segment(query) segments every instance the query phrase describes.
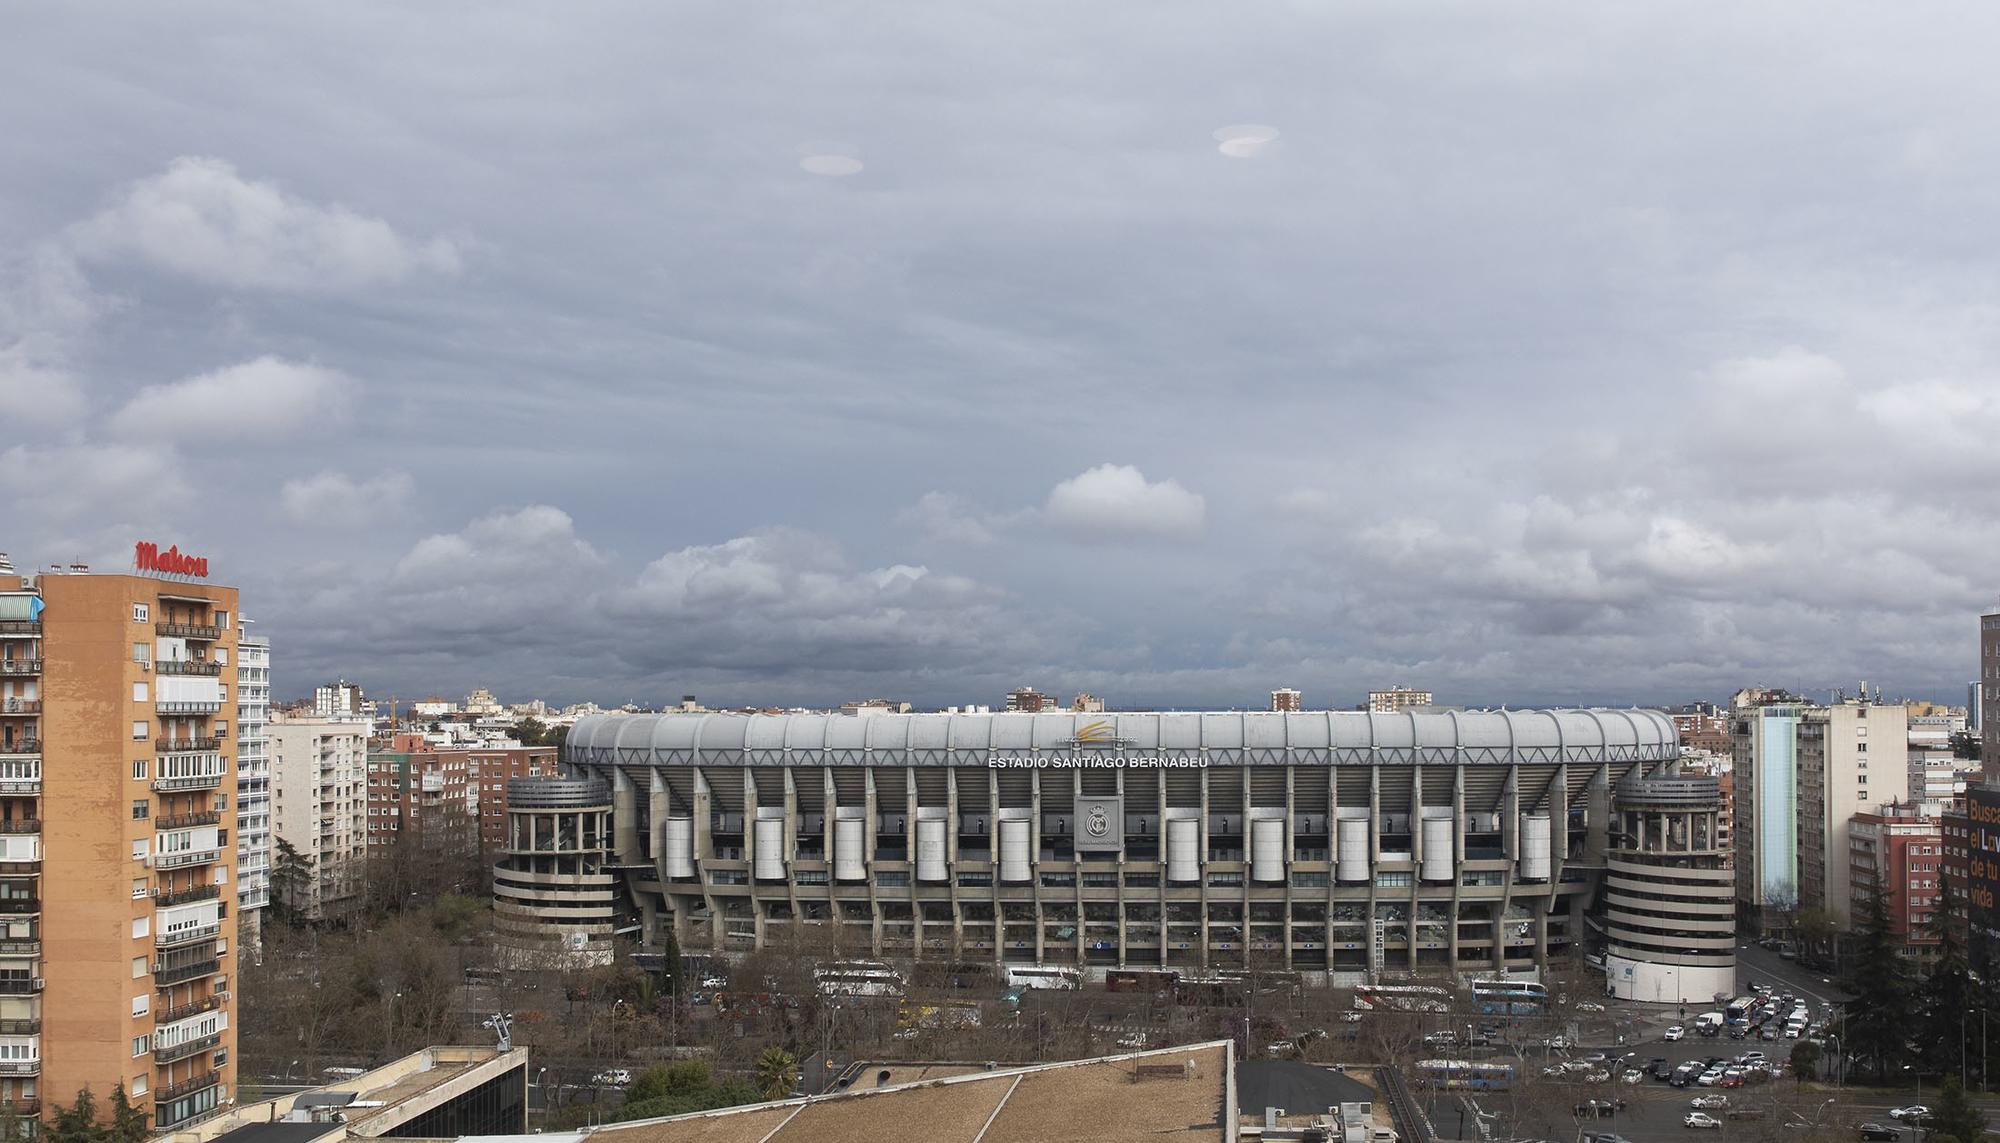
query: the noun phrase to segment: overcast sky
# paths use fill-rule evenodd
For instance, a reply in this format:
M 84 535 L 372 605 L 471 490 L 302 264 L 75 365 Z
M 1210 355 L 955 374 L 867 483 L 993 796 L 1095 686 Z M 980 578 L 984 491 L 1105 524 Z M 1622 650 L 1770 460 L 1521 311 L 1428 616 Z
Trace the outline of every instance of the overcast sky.
M 1976 669 L 1976 612 L 2000 602 L 2000 174 L 1999 7 L 1830 4 L 1021 4 L 43 5 L 15 9 L 0 44 L 0 545 L 18 564 L 129 567 L 135 538 L 202 553 L 274 643 L 280 697 L 341 674 L 385 698 L 493 687 L 504 699 L 813 704 L 877 695 L 930 704 L 997 701 L 1013 685 L 1099 693 L 1115 706 L 1260 706 L 1274 686 L 1301 687 L 1310 706 L 1352 706 L 1368 687 L 1408 682 L 1457 703 L 1682 701 L 1761 682 L 1818 692 L 1859 683 L 1960 702 Z

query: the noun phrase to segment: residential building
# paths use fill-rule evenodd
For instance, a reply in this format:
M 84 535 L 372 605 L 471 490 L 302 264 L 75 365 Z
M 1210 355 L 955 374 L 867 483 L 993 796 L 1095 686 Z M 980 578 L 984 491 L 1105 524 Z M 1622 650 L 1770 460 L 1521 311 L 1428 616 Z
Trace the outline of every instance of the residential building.
M 1967 800 L 1945 806 L 1939 818 L 1939 828 L 1943 858 L 1941 864 L 1942 879 L 1960 904 L 1952 919 L 1955 929 L 1962 940 L 1968 936 L 1968 920 L 1971 913 L 1970 854 L 1974 832 L 1969 806 Z
M 1104 699 L 1084 691 L 1074 696 L 1069 708 L 1072 712 L 1081 713 L 1103 713 L 1106 709 Z
M 1797 727 L 1797 905 L 1827 909 L 1844 927 L 1851 918 L 1847 827 L 1856 814 L 1882 803 L 1903 798 L 1907 789 L 1907 706 L 1851 700 L 1806 710 Z
M 267 728 L 270 699 L 271 646 L 268 638 L 243 634 L 238 640 L 237 737 L 238 762 L 236 784 L 238 844 L 237 894 L 238 910 L 238 939 L 243 947 L 261 955 L 261 920 L 269 900 L 269 877 L 271 857 L 271 783 Z
M 1731 752 L 1731 737 L 1728 713 L 1717 710 L 1710 703 L 1698 703 L 1669 713 L 1679 732 L 1683 746 L 1726 756 Z
M 1993 959 L 2000 950 L 2000 790 L 1979 784 L 1968 789 L 1961 820 L 1946 819 L 1942 828 L 1946 838 L 1948 872 L 1963 874 L 1962 895 L 1969 933 L 1975 938 L 1967 945 L 1974 959 L 1974 967 L 1989 976 L 2000 969 Z
M 288 909 L 307 920 L 318 921 L 346 916 L 360 906 L 365 874 L 367 809 L 368 721 L 359 719 L 293 718 L 274 714 L 268 728 L 272 775 L 273 866 L 279 893 Z M 310 873 L 298 886 L 287 886 L 279 842 L 291 845 Z
M 1422 708 L 1434 705 L 1431 691 L 1413 689 L 1399 684 L 1388 689 L 1369 691 L 1367 711 L 1378 713 L 1389 713 L 1412 708 Z
M 2000 711 L 2000 608 L 1980 616 L 1980 688 L 1977 717 L 1982 743 L 1983 778 L 1986 785 L 2000 789 L 2000 717 L 1992 716 L 1992 712 Z
M 1460 712 L 1167 712 L 885 715 L 863 720 L 828 714 L 599 715 L 579 720 L 564 743 L 565 772 L 609 793 L 610 857 L 641 956 L 663 956 L 670 936 L 683 952 L 718 955 L 824 939 L 861 955 L 1096 967 L 1161 965 L 1202 971 L 1265 965 L 1305 972 L 1363 973 L 1545 971 L 1590 939 L 1584 919 L 1604 883 L 1624 779 L 1671 778 L 1682 753 L 1671 721 L 1647 710 L 1512 710 Z M 1706 781 L 1631 860 L 1627 895 L 1637 901 L 1713 872 L 1716 850 L 1706 825 L 1690 840 L 1680 823 L 1719 813 L 1719 793 Z M 1687 967 L 1678 984 L 1733 971 L 1734 944 L 1725 926 L 1686 941 L 1631 940 L 1624 948 L 1632 964 Z M 1664 792 L 1640 786 L 1631 812 Z M 1036 766 L 1053 751 L 1074 765 Z M 1702 870 L 1683 875 L 1678 863 L 1699 858 Z
M 364 712 L 365 697 L 359 685 L 340 680 L 332 684 L 321 685 L 315 689 L 314 713 L 321 719 L 353 719 L 361 717 Z
M 509 780 L 555 776 L 559 770 L 556 746 L 480 743 L 443 747 L 417 734 L 392 735 L 387 748 L 371 754 L 368 779 L 368 845 L 378 855 L 407 831 L 428 828 L 467 830 L 464 839 L 444 839 L 445 849 L 474 847 L 489 853 L 500 851 L 506 839 L 507 787 Z
M 142 543 L 135 548 L 135 574 L 88 574 L 82 567 L 22 576 L 0 556 L 0 1103 L 32 1119 L 89 1087 L 104 1109 L 107 1093 L 120 1084 L 156 1130 L 176 1127 L 228 1103 L 235 1089 L 234 913 L 228 909 L 239 853 L 224 821 L 237 772 L 236 710 L 238 661 L 237 589 L 207 582 L 207 561 Z
M 1977 760 L 1958 758 L 1950 745 L 1938 746 L 1920 744 L 1913 740 L 1907 751 L 1907 791 L 1901 797 L 1918 802 L 1951 802 L 1962 799 L 1968 786 L 1979 781 L 1981 766 Z
M 504 848 L 507 836 L 508 792 L 510 781 L 556 776 L 560 770 L 557 747 L 551 746 L 485 746 L 471 747 L 467 780 L 474 787 L 473 798 L 479 823 L 480 845 L 483 852 L 494 853 Z
M 1052 695 L 1043 694 L 1030 687 L 1022 687 L 1008 692 L 1004 709 L 1009 712 L 1027 712 L 1036 713 L 1046 710 L 1056 710 L 1059 706 L 1059 700 Z
M 1758 933 L 1784 928 L 1799 899 L 1798 729 L 1810 705 L 1781 691 L 1755 690 L 1740 692 L 1732 706 L 1732 763 L 1735 814 L 1733 832 L 1735 885 L 1739 915 L 1747 932 Z
M 465 713 L 474 717 L 496 717 L 505 713 L 505 709 L 491 692 L 485 688 L 478 688 L 468 696 L 463 708 Z
M 1849 917 L 1865 918 L 1871 895 L 1879 890 L 1883 895 L 1894 940 L 1905 957 L 1922 963 L 1935 958 L 1939 942 L 1930 933 L 1945 871 L 1944 839 L 1939 818 L 1923 815 L 1918 809 L 1891 804 L 1878 811 L 1854 814 L 1849 824 Z
M 1298 712 L 1303 709 L 1302 694 L 1299 690 L 1290 688 L 1281 688 L 1271 692 L 1269 711 L 1278 712 Z

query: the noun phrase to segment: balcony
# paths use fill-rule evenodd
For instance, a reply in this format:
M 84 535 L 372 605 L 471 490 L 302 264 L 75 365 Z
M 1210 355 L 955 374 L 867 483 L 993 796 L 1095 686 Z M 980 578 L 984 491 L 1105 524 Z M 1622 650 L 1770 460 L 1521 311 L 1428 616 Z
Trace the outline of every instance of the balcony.
M 154 869 L 173 869 L 213 863 L 219 858 L 219 849 L 205 849 L 173 853 L 153 854 L 150 863 Z
M 213 1049 L 220 1044 L 222 1037 L 220 1033 L 214 1033 L 174 1045 L 154 1048 L 153 1057 L 156 1064 L 164 1064 L 174 1062 Z
M 189 903 L 218 899 L 221 893 L 220 887 L 210 884 L 177 891 L 155 892 L 154 899 L 157 906 L 163 908 Z
M 161 700 L 154 703 L 156 713 L 166 715 L 213 714 L 220 712 L 223 704 L 219 701 L 191 700 Z
M 0 794 L 33 795 L 42 793 L 40 762 L 19 762 L 0 764 Z
M 34 957 L 42 954 L 42 942 L 38 939 L 27 939 L 0 939 L 0 956 L 19 956 Z M 0 1034 L 5 1034 L 4 1027 L 0 1027 Z M 4 1025 L 6 1021 L 0 1021 L 0 1025 Z
M 0 716 L 26 716 L 39 715 L 42 710 L 42 702 L 38 699 L 26 699 L 10 697 L 0 701 Z
M 6 915 L 17 916 L 38 914 L 41 910 L 41 903 L 39 898 L 28 897 L 0 899 L 0 915 Z
M 0 755 L 38 755 L 42 752 L 43 744 L 39 738 L 30 737 L 12 739 L 0 744 Z
M 39 1115 L 40 1107 L 39 1101 L 34 1099 L 10 1100 L 0 1101 L 0 1116 L 12 1115 L 22 1119 L 31 1119 Z
M 0 636 L 39 636 L 42 632 L 42 623 L 38 620 L 0 620 Z
M 171 933 L 162 932 L 156 935 L 156 947 L 161 949 L 181 946 L 203 940 L 210 940 L 220 936 L 221 924 L 217 922 Z
M 204 1073 L 154 1090 L 154 1099 L 160 1110 L 156 1117 L 156 1127 L 168 1126 L 171 1121 L 166 1119 L 164 1105 L 183 1097 L 219 1084 L 222 1078 L 219 1069 Z
M 152 782 L 152 788 L 157 792 L 168 792 L 220 788 L 226 776 L 220 772 L 199 774 L 155 777 Z
M 42 662 L 39 658 L 29 659 L 0 659 L 0 675 L 11 676 L 40 675 Z
M 42 830 L 42 823 L 40 819 L 34 818 L 20 818 L 0 820 L 0 834 L 39 834 Z
M 157 634 L 161 636 L 211 641 L 217 640 L 221 637 L 219 627 L 212 625 L 191 624 L 170 622 L 160 622 L 155 625 Z
M 155 743 L 156 751 L 161 754 L 195 753 L 214 752 L 219 750 L 221 742 L 220 737 L 203 737 L 188 739 L 171 739 L 165 738 L 157 739 Z
M 220 676 L 221 664 L 206 660 L 183 660 L 159 659 L 154 662 L 154 673 L 164 675 L 205 676 Z
M 216 974 L 219 970 L 219 960 L 210 959 L 182 965 L 169 966 L 162 962 L 154 962 L 152 966 L 155 988 L 163 987 Z
M 44 979 L 40 977 L 10 976 L 0 978 L 0 995 L 35 995 L 43 990 Z
M 0 1076 L 39 1076 L 41 1070 L 39 1060 L 0 1060 Z
M 219 824 L 222 812 L 213 810 L 155 818 L 155 827 L 159 830 L 167 830 Z
M 221 1008 L 230 996 L 227 992 L 220 992 L 199 1000 L 155 1012 L 156 1025 L 164 1025 Z
M 40 1034 L 42 1021 L 38 1018 L 0 1019 L 0 1035 L 33 1035 Z

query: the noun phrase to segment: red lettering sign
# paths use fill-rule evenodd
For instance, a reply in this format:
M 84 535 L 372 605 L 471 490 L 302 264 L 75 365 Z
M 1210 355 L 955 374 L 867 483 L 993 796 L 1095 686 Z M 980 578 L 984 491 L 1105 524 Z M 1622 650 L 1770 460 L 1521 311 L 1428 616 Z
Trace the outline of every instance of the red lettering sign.
M 135 545 L 135 564 L 138 570 L 202 578 L 209 574 L 206 557 L 196 557 L 180 553 L 175 545 L 163 551 L 152 542 L 140 542 Z

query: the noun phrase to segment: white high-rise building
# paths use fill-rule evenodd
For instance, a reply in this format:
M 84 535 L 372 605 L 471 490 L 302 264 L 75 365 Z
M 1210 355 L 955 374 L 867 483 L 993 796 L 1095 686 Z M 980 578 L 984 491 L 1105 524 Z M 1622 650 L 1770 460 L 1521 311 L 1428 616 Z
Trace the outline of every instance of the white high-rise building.
M 288 842 L 309 865 L 313 876 L 283 903 L 313 922 L 343 915 L 359 904 L 366 850 L 368 728 L 365 721 L 346 719 L 279 719 L 272 720 L 268 729 L 273 780 L 272 818 L 274 871 L 280 860 L 277 841 Z
M 246 634 L 239 637 L 238 656 L 237 733 L 238 925 L 239 943 L 254 951 L 261 949 L 261 918 L 268 903 L 271 852 L 270 785 L 267 721 L 270 693 L 270 640 Z

